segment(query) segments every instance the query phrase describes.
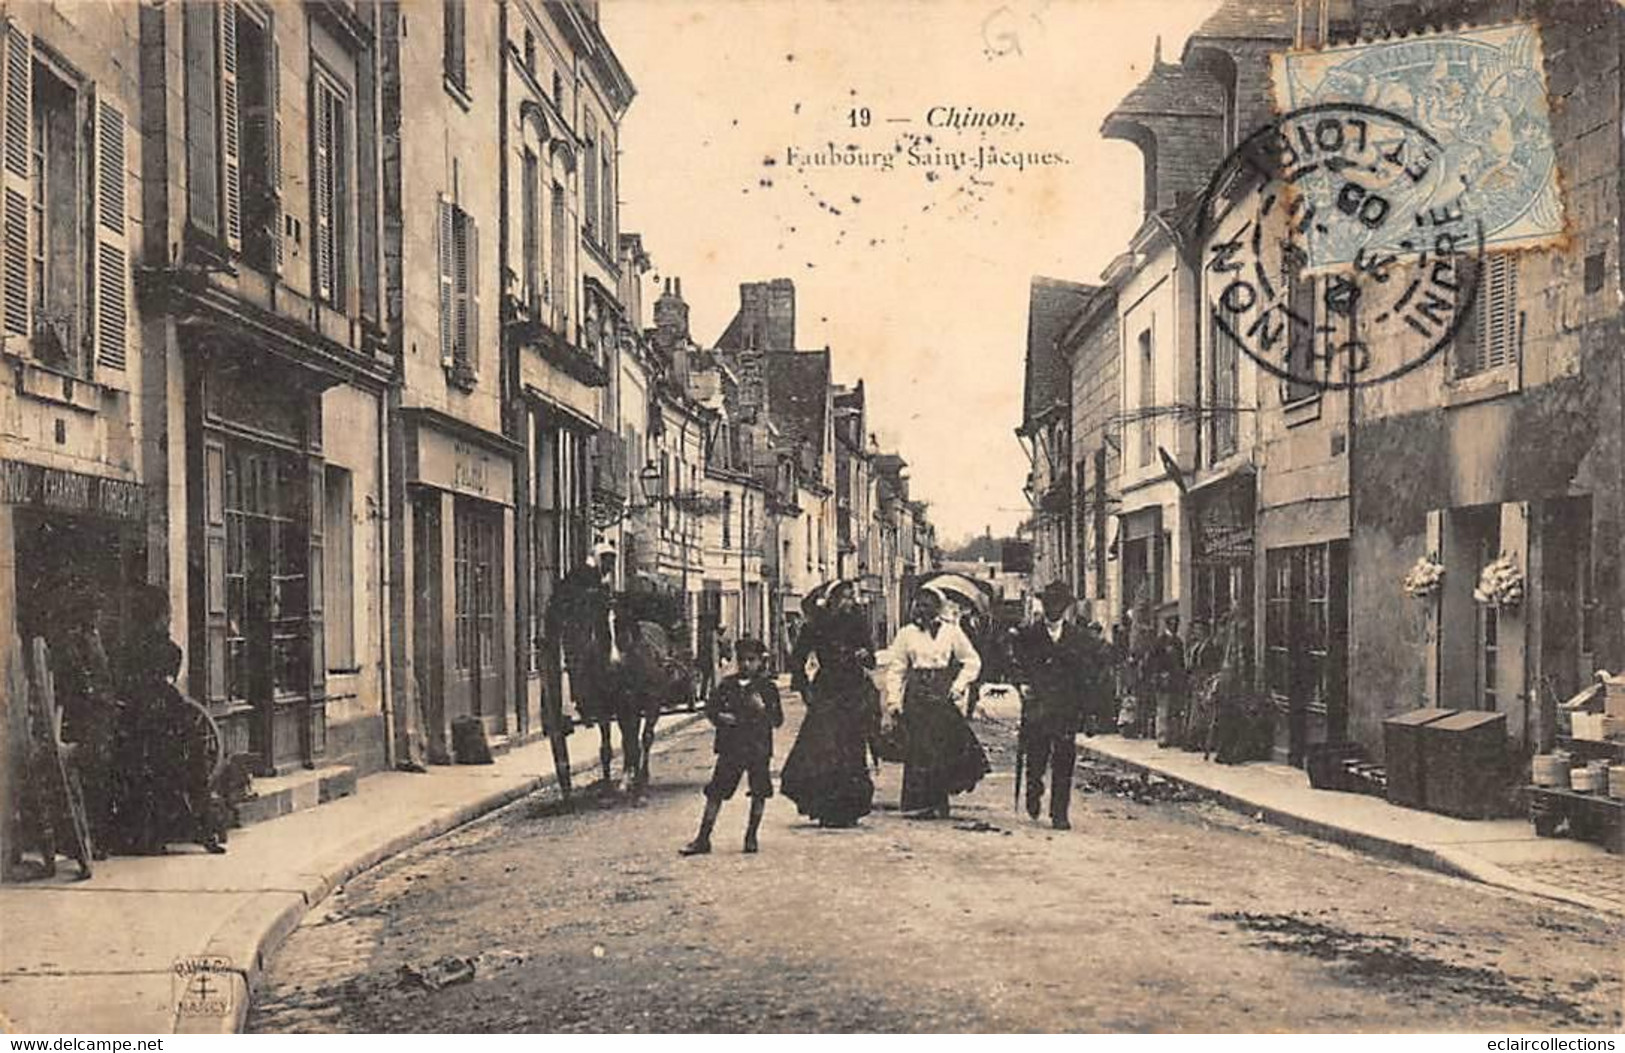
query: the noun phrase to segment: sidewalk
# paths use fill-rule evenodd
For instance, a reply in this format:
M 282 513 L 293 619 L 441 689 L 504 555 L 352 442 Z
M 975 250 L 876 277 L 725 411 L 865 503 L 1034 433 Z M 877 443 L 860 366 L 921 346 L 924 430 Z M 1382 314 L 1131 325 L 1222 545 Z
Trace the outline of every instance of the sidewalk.
M 0 886 L 0 1031 L 16 1033 L 231 1033 L 241 1029 L 251 991 L 268 957 L 311 908 L 349 878 L 389 856 L 556 782 L 550 744 L 544 739 L 499 756 L 494 765 L 433 767 L 427 774 L 379 773 L 361 780 L 354 795 L 232 832 L 228 854 L 216 857 L 178 847 L 165 857 L 117 858 L 97 863 L 93 879 L 74 883 L 71 863 L 56 880 Z M 598 734 L 580 727 L 568 739 L 572 770 L 582 785 L 597 778 Z M 222 969 L 201 992 L 175 975 L 175 962 L 207 955 L 225 960 Z M 659 725 L 662 738 L 702 718 L 676 713 Z M 183 991 L 197 1003 L 188 1014 L 179 1013 Z
M 1625 915 L 1625 861 L 1592 843 L 1537 836 L 1527 819 L 1469 821 L 1393 805 L 1376 797 L 1310 788 L 1305 772 L 1290 766 L 1259 762 L 1233 766 L 1204 761 L 1199 753 L 1158 748 L 1153 741 L 1109 736 L 1078 737 L 1079 756 L 1161 776 L 1205 791 L 1227 807 L 1300 833 L 1380 856 L 1536 896 L 1559 900 L 1594 910 Z

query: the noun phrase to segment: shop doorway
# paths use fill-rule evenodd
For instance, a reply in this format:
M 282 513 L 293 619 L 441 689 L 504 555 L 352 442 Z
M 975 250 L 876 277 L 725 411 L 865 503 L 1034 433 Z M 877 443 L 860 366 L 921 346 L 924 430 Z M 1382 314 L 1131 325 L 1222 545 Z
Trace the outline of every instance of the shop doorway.
M 433 491 L 421 491 L 413 497 L 413 598 L 414 680 L 424 727 L 427 757 L 431 763 L 444 764 L 451 761 L 445 734 L 444 641 L 442 624 L 441 539 L 440 494 Z
M 1276 709 L 1275 750 L 1277 757 L 1297 767 L 1304 763 L 1310 744 L 1347 740 L 1347 542 L 1335 542 L 1270 550 L 1266 555 L 1265 644 L 1265 683 Z
M 115 522 L 17 509 L 14 522 L 17 609 L 16 629 L 25 646 L 33 636 L 52 637 L 52 601 L 66 589 L 87 589 L 99 598 L 101 611 L 100 636 L 110 657 L 118 654 L 127 626 L 128 585 L 141 579 L 141 552 Z
M 260 761 L 260 770 L 269 774 L 289 763 L 313 765 L 310 701 L 310 600 L 308 586 L 311 536 L 308 464 L 302 456 L 263 444 L 229 441 L 225 445 L 225 663 L 227 698 L 253 707 L 247 747 Z
M 502 510 L 475 500 L 458 498 L 455 504 L 453 529 L 454 639 L 454 663 L 447 701 L 454 716 L 471 715 L 480 718 L 488 733 L 499 733 L 505 728 L 504 709 L 501 698 L 502 652 L 498 611 L 502 610 Z

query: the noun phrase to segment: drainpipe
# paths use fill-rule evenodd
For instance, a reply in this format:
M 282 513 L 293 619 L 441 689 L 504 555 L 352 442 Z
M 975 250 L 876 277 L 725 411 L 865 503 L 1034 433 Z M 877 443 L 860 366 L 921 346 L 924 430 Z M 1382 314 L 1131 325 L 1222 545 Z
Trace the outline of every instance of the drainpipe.
M 392 607 L 393 584 L 388 553 L 388 532 L 391 520 L 389 499 L 391 474 L 389 470 L 390 392 L 388 388 L 378 394 L 377 450 L 377 491 L 379 498 L 375 512 L 377 551 L 376 561 L 379 575 L 379 601 L 377 605 L 380 635 L 380 684 L 385 730 L 385 763 L 387 768 L 394 768 L 399 758 L 395 735 L 397 717 L 393 689 L 392 653 L 395 622 L 388 614 Z
M 1342 648 L 1343 710 L 1340 733 L 1342 742 L 1349 739 L 1349 722 L 1352 708 L 1350 694 L 1351 649 L 1350 640 L 1354 624 L 1351 582 L 1355 581 L 1356 479 L 1355 467 L 1358 388 L 1352 387 L 1345 388 L 1346 408 L 1346 442 L 1345 447 L 1347 528 L 1348 538 L 1344 563 L 1344 578 L 1343 589 L 1345 606 Z M 1359 338 L 1358 312 L 1350 312 L 1350 346 Z

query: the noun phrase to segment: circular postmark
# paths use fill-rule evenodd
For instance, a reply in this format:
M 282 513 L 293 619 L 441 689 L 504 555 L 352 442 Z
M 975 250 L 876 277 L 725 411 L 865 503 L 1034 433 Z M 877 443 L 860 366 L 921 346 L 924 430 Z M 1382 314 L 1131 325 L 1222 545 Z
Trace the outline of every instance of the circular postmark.
M 1215 339 L 1227 339 L 1288 388 L 1287 400 L 1321 390 L 1351 388 L 1395 379 L 1430 361 L 1448 346 L 1472 313 L 1484 251 L 1484 223 L 1467 210 L 1468 188 L 1456 169 L 1440 163 L 1441 147 L 1432 135 L 1404 116 L 1359 103 L 1323 103 L 1292 111 L 1251 134 L 1221 165 L 1201 199 L 1201 284 L 1213 319 Z

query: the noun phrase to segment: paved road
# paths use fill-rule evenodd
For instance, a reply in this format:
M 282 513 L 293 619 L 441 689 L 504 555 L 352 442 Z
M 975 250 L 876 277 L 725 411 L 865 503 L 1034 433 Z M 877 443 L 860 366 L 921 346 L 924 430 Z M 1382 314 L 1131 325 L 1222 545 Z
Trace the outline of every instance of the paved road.
M 567 812 L 543 796 L 412 850 L 363 875 L 316 909 L 276 957 L 249 1023 L 258 1032 L 363 1031 L 1524 1031 L 1617 1029 L 1622 1025 L 1620 957 L 1625 925 L 1300 839 L 1200 802 L 1136 800 L 1103 771 L 1074 802 L 1074 830 L 1061 835 L 1011 814 L 1010 724 L 978 720 L 997 769 L 947 822 L 908 821 L 887 809 L 856 830 L 826 831 L 804 823 L 781 797 L 768 810 L 760 856 L 737 853 L 745 809 L 742 797 L 724 810 L 713 856 L 681 860 L 674 850 L 691 835 L 712 755 L 703 725 L 676 735 L 656 750 L 654 791 L 642 808 L 608 800 Z M 880 790 L 894 804 L 901 773 L 888 766 Z

